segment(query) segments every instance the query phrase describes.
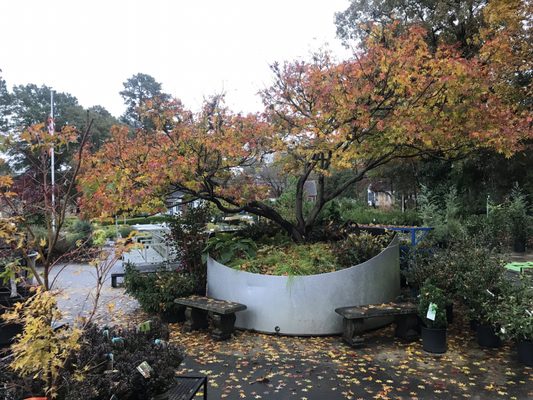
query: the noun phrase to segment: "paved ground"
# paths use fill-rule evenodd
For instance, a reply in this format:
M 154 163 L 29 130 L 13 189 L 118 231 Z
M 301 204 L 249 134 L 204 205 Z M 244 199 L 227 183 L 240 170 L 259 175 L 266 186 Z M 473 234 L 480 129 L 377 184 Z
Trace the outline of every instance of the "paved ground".
M 172 340 L 184 346 L 188 355 L 179 373 L 201 373 L 209 376 L 209 399 L 300 399 L 304 400 L 341 399 L 533 399 L 533 369 L 516 363 L 514 350 L 508 345 L 496 350 L 479 348 L 471 332 L 461 322 L 454 322 L 450 328 L 448 352 L 442 356 L 435 356 L 424 352 L 420 342 L 404 343 L 393 338 L 392 327 L 370 332 L 366 348 L 355 350 L 345 345 L 339 337 L 318 337 L 302 338 L 273 336 L 247 332 L 238 332 L 234 338 L 227 342 L 215 342 L 205 333 L 180 333 L 179 325 L 173 325 Z
M 272 336 L 249 332 L 237 332 L 234 338 L 226 342 L 215 342 L 204 332 L 182 333 L 180 324 L 171 325 L 171 340 L 183 346 L 188 354 L 178 373 L 201 373 L 209 376 L 208 399 L 292 399 L 311 400 L 368 399 L 533 399 L 533 369 L 517 364 L 514 351 L 510 344 L 496 350 L 481 349 L 464 321 L 455 321 L 449 329 L 449 350 L 445 355 L 438 357 L 423 352 L 420 342 L 404 343 L 393 338 L 392 326 L 369 333 L 366 348 L 354 350 L 344 344 L 340 337 L 319 337 L 301 338 Z M 64 289 L 60 299 L 60 307 L 72 316 L 82 310 L 94 280 L 89 265 L 69 265 L 61 275 L 58 284 Z M 123 289 L 112 289 L 107 282 L 97 320 L 102 323 L 130 324 L 148 318 L 138 309 L 138 303 L 124 293 Z
M 60 290 L 58 297 L 58 304 L 63 313 L 66 320 L 70 320 L 81 315 L 87 315 L 93 307 L 94 301 L 94 291 L 90 289 L 93 288 L 96 279 L 93 273 L 93 268 L 86 264 L 71 264 L 66 267 L 59 276 L 57 283 L 55 287 Z M 124 322 L 128 316 L 137 312 L 139 308 L 137 301 L 126 294 L 123 288 L 111 288 L 110 276 L 106 281 L 102 291 L 95 322 L 111 324 Z

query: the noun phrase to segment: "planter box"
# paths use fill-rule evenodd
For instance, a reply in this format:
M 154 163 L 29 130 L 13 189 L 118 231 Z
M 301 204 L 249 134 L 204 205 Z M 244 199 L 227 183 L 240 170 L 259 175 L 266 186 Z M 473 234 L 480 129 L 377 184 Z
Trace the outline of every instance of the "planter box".
M 276 333 L 288 335 L 329 335 L 342 333 L 342 317 L 334 312 L 337 308 L 361 305 L 383 303 L 393 301 L 400 293 L 399 247 L 396 236 L 385 250 L 364 263 L 335 272 L 305 276 L 276 276 L 256 274 L 230 268 L 210 258 L 207 264 L 207 293 L 209 297 L 245 304 L 248 308 L 237 315 L 235 326 L 242 329 L 248 329 L 266 333 Z M 391 321 L 388 319 L 369 323 L 368 328 L 380 326 Z

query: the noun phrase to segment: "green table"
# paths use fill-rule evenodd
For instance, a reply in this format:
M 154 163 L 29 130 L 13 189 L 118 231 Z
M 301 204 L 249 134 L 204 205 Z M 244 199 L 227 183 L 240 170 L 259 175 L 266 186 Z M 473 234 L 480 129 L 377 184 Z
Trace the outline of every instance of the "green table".
M 532 260 L 527 262 L 513 262 L 506 265 L 505 266 L 506 269 L 517 272 L 521 272 L 524 270 L 529 269 L 533 269 L 533 264 Z

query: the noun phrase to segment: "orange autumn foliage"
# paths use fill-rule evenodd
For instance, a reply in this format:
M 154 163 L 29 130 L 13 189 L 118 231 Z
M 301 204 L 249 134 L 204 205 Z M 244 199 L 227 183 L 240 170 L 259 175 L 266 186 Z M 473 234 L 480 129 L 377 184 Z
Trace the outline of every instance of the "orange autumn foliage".
M 295 62 L 273 65 L 274 83 L 261 93 L 266 107 L 264 115 L 237 115 L 224 108 L 219 98 L 207 102 L 201 112 L 194 114 L 185 110 L 179 102 L 163 106 L 148 103 L 144 111 L 154 122 L 155 129 L 131 134 L 124 128 L 114 127 L 113 138 L 87 163 L 81 183 L 84 193 L 84 208 L 90 214 L 107 216 L 123 212 L 155 211 L 163 208 L 165 195 L 177 190 L 191 197 L 210 201 L 226 212 L 247 211 L 270 219 L 281 225 L 297 241 L 305 240 L 324 205 L 365 176 L 367 172 L 394 159 L 432 153 L 455 156 L 482 147 L 488 147 L 509 156 L 532 137 L 531 118 L 510 97 L 495 89 L 502 78 L 491 61 L 481 57 L 465 58 L 452 46 L 441 46 L 434 52 L 424 40 L 425 31 L 416 25 L 400 33 L 393 27 L 376 31 L 353 57 L 337 63 L 326 54 L 317 55 L 311 62 Z M 253 173 L 267 153 L 275 153 L 286 173 L 297 177 L 295 223 L 285 219 L 264 200 L 268 195 L 265 185 Z M 304 183 L 311 177 L 317 182 L 317 198 L 311 211 L 304 213 L 302 203 Z M 347 170 L 352 172 L 344 181 L 328 184 L 333 174 Z

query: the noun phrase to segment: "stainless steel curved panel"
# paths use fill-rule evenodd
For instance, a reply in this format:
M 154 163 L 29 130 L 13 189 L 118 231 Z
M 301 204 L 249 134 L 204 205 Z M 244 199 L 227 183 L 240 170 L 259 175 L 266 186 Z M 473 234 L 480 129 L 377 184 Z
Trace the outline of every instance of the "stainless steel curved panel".
M 361 264 L 335 272 L 315 275 L 286 277 L 256 274 L 237 270 L 225 266 L 210 258 L 207 265 L 208 296 L 237 302 L 247 305 L 247 310 L 237 313 L 236 327 L 270 333 L 277 332 L 288 335 L 323 335 L 338 334 L 342 332 L 342 318 L 333 311 L 339 307 L 378 303 L 391 301 L 400 293 L 399 247 L 397 236 L 389 246 L 373 258 Z

